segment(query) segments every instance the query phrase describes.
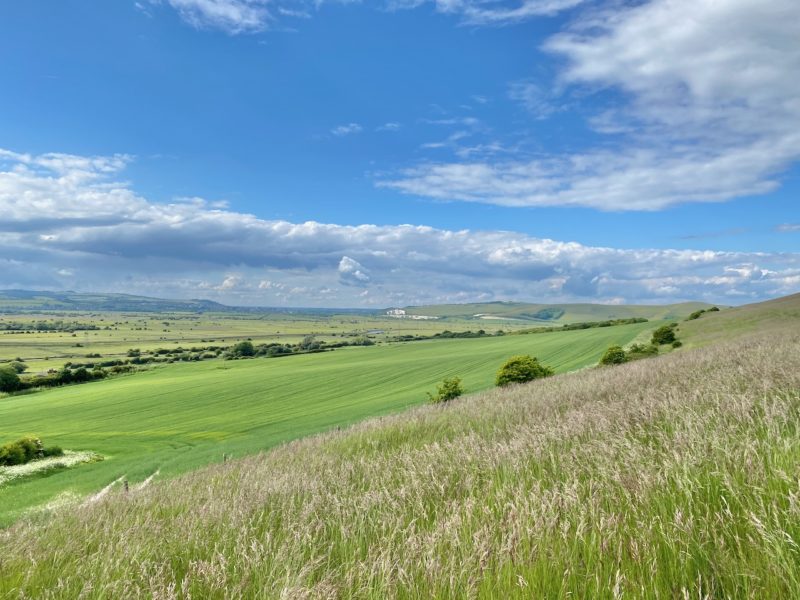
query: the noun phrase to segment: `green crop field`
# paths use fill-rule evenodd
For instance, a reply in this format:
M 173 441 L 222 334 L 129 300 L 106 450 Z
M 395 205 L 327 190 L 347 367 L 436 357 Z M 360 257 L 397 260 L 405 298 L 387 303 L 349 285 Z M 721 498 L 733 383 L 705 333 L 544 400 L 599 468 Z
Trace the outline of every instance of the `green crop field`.
M 69 332 L 0 331 L 0 362 L 21 358 L 27 362 L 32 373 L 61 368 L 66 361 L 81 362 L 88 355 L 100 354 L 101 359 L 123 358 L 129 350 L 135 348 L 146 352 L 161 348 L 204 346 L 210 344 L 228 345 L 250 338 L 256 343 L 295 343 L 311 333 L 321 340 L 335 341 L 337 337 L 363 335 L 379 340 L 401 335 L 429 335 L 447 329 L 454 331 L 485 329 L 489 332 L 518 329 L 530 324 L 486 322 L 477 323 L 459 319 L 451 319 L 446 322 L 398 319 L 383 316 L 340 314 L 322 315 L 269 313 L 248 315 L 226 314 L 51 312 L 28 314 L 0 314 L 0 324 L 11 322 L 29 324 L 33 328 L 37 322 L 59 320 L 96 326 L 100 329 Z
M 148 371 L 103 381 L 0 399 L 0 440 L 10 440 L 31 433 L 42 437 L 46 442 L 72 450 L 91 450 L 107 457 L 103 462 L 80 466 L 42 478 L 0 486 L 0 524 L 13 521 L 31 507 L 75 495 L 88 495 L 123 475 L 133 482 L 146 478 L 158 469 L 163 477 L 222 459 L 223 454 L 240 455 L 266 449 L 280 442 L 354 422 L 369 416 L 391 413 L 425 401 L 425 394 L 446 376 L 461 376 L 469 393 L 491 387 L 497 367 L 511 355 L 528 352 L 562 373 L 593 364 L 610 344 L 625 344 L 659 324 L 653 322 L 586 330 L 472 339 L 448 339 L 340 349 L 327 353 L 235 361 L 210 360 L 206 362 L 157 366 Z

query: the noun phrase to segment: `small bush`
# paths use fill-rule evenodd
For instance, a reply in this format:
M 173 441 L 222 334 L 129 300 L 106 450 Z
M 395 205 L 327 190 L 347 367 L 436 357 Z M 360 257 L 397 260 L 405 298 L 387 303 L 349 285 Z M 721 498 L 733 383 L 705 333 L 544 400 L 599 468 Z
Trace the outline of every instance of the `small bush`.
M 683 345 L 681 341 L 676 339 L 676 340 L 672 342 L 671 346 L 674 348 L 679 348 Z
M 0 465 L 5 466 L 12 466 L 27 463 L 44 455 L 44 448 L 41 441 L 37 438 L 31 437 L 26 437 L 10 443 L 0 446 Z
M 58 446 L 53 446 L 48 448 L 44 448 L 42 451 L 42 456 L 45 457 L 63 456 L 64 452 L 62 448 Z
M 606 351 L 600 360 L 600 364 L 605 365 L 612 365 L 621 364 L 627 362 L 628 358 L 622 347 L 618 345 L 611 345 Z
M 659 354 L 659 347 L 652 344 L 647 345 L 641 344 L 634 344 L 629 347 L 626 353 L 628 360 L 635 360 L 652 357 Z
M 443 403 L 454 399 L 462 395 L 465 391 L 461 383 L 461 379 L 457 377 L 444 379 L 441 385 L 437 386 L 437 392 L 435 396 L 429 393 L 428 394 L 429 400 L 433 403 Z
M 526 355 L 512 356 L 498 371 L 495 382 L 497 386 L 504 386 L 515 383 L 523 383 L 552 375 L 555 372 L 550 368 L 539 363 L 537 358 Z
M 255 350 L 252 342 L 248 341 L 241 341 L 234 345 L 231 350 L 231 355 L 238 357 L 251 357 L 255 355 Z
M 4 365 L 0 367 L 0 392 L 11 392 L 19 390 L 21 387 L 21 381 L 16 371 L 10 366 Z
M 652 344 L 657 345 L 670 344 L 676 340 L 675 331 L 674 332 L 675 324 L 671 324 L 669 325 L 665 325 L 660 327 L 653 332 L 652 339 Z

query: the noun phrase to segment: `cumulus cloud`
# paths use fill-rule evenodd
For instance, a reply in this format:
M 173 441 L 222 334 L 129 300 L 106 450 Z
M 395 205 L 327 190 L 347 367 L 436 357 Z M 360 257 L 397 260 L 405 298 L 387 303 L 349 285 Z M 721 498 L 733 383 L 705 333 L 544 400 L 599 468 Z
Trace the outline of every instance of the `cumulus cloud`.
M 569 29 L 550 38 L 544 49 L 564 61 L 559 85 L 593 92 L 598 105 L 619 107 L 600 110 L 589 122 L 601 133 L 613 135 L 602 148 L 523 161 L 424 163 L 381 183 L 414 195 L 516 206 L 586 206 L 608 210 L 657 210 L 683 202 L 716 202 L 769 192 L 779 185 L 781 173 L 800 158 L 800 5 L 794 0 L 653 0 L 588 12 Z M 511 95 L 540 114 L 548 109 L 539 88 L 512 84 Z
M 225 301 L 252 304 L 332 305 L 400 305 L 430 302 L 508 299 L 553 301 L 588 300 L 668 301 L 697 298 L 714 301 L 758 299 L 797 291 L 800 286 L 800 253 L 780 254 L 647 249 L 633 250 L 595 247 L 502 231 L 447 230 L 418 225 L 346 225 L 262 219 L 196 199 L 168 204 L 154 203 L 137 194 L 119 176 L 129 158 L 56 155 L 31 156 L 4 151 L 0 173 L 0 256 L 5 257 L 0 274 L 0 287 L 60 287 L 66 284 L 58 270 L 69 264 L 71 287 L 186 297 L 208 296 Z
M 343 256 L 338 265 L 339 278 L 340 282 L 346 285 L 364 286 L 372 280 L 364 267 L 357 261 L 347 256 Z

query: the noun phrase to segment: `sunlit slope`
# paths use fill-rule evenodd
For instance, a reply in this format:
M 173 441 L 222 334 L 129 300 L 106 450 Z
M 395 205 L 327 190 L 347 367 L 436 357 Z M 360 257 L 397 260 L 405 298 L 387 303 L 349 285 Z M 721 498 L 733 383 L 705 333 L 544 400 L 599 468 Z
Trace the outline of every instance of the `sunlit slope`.
M 669 319 L 683 318 L 696 310 L 710 307 L 711 305 L 699 302 L 691 302 L 667 305 L 615 305 L 593 304 L 533 304 L 513 302 L 492 302 L 490 303 L 460 304 L 421 306 L 412 306 L 405 309 L 409 315 L 435 316 L 441 318 L 473 318 L 484 322 L 492 320 L 486 318 L 502 318 L 555 324 L 628 318 Z
M 119 490 L 93 506 L 60 512 L 43 524 L 22 524 L 0 534 L 0 598 L 363 598 L 368 599 L 471 598 L 800 598 L 798 472 L 800 461 L 800 326 L 792 319 L 779 334 L 757 334 L 615 367 L 594 369 L 459 399 L 444 407 L 428 406 L 277 448 L 272 452 L 212 467 L 126 494 Z
M 491 387 L 497 367 L 512 354 L 531 353 L 561 372 L 595 363 L 610 343 L 626 343 L 654 323 L 554 333 L 454 340 L 440 340 L 342 349 L 328 353 L 239 361 L 214 361 L 170 365 L 139 374 L 94 383 L 44 391 L 37 394 L 0 399 L 0 441 L 32 433 L 67 449 L 96 451 L 108 456 L 107 461 L 0 489 L 0 523 L 13 519 L 21 508 L 41 503 L 68 489 L 80 494 L 96 490 L 124 474 L 133 481 L 144 478 L 159 468 L 164 476 L 222 459 L 223 453 L 238 455 L 257 451 L 284 441 L 424 402 L 426 393 L 446 376 L 460 376 L 469 392 Z
M 705 313 L 698 319 L 681 323 L 679 333 L 681 339 L 690 346 L 698 346 L 724 340 L 748 333 L 759 332 L 779 332 L 800 325 L 800 293 L 776 299 L 723 310 L 719 312 Z

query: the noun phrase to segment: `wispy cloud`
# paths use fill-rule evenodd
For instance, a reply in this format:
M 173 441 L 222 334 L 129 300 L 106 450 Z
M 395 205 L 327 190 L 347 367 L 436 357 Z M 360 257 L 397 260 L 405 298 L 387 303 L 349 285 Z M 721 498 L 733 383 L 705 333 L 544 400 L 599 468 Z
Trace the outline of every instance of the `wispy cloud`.
M 709 239 L 741 235 L 746 233 L 750 230 L 740 227 L 732 228 L 716 231 L 705 232 L 701 233 L 689 234 L 682 236 L 678 239 L 690 240 Z
M 521 0 L 513 1 L 501 0 L 490 2 L 479 0 L 389 0 L 388 5 L 392 10 L 416 8 L 427 3 L 433 4 L 437 12 L 459 16 L 463 23 L 471 25 L 496 26 L 513 24 L 540 17 L 550 17 L 583 4 L 587 0 Z
M 360 133 L 363 129 L 360 124 L 351 122 L 351 123 L 340 125 L 332 129 L 331 133 L 336 136 L 345 136 Z
M 602 110 L 589 121 L 601 133 L 614 134 L 609 144 L 568 155 L 553 155 L 533 160 L 507 160 L 499 162 L 423 163 L 380 183 L 414 195 L 517 206 L 586 206 L 607 210 L 658 210 L 684 202 L 720 202 L 743 196 L 763 194 L 778 188 L 781 173 L 800 158 L 800 87 L 800 60 L 800 5 L 793 0 L 765 2 L 724 0 L 654 0 L 626 5 L 615 3 L 606 11 L 590 11 L 570 29 L 549 39 L 544 49 L 566 60 L 559 84 L 595 93 L 600 105 L 616 105 L 620 108 Z M 537 111 L 547 110 L 548 96 L 535 87 L 517 86 L 511 94 Z
M 509 299 L 553 301 L 590 300 L 668 301 L 700 297 L 714 302 L 757 299 L 800 290 L 800 254 L 604 248 L 540 238 L 507 231 L 446 230 L 419 225 L 351 225 L 265 220 L 197 199 L 166 204 L 148 201 L 119 178 L 129 156 L 85 157 L 62 154 L 31 155 L 2 151 L 0 174 L 0 255 L 14 259 L 0 259 L 0 285 L 115 290 L 188 297 L 204 295 L 228 301 L 262 304 L 329 305 L 389 305 L 431 302 Z
M 183 20 L 195 27 L 220 29 L 230 34 L 252 33 L 264 30 L 267 26 L 270 16 L 267 6 L 269 0 L 164 0 L 177 11 Z
M 800 232 L 800 223 L 787 223 L 776 226 L 776 231 L 784 233 L 791 232 Z
M 542 119 L 546 118 L 558 110 L 558 106 L 555 104 L 553 94 L 544 90 L 540 84 L 534 81 L 528 80 L 519 80 L 509 84 L 508 95 L 510 99 L 519 103 L 532 115 L 538 119 Z
M 290 0 L 284 3 L 274 0 L 147 0 L 153 5 L 165 3 L 175 9 L 183 20 L 196 28 L 221 30 L 232 35 L 261 32 L 279 17 L 308 19 L 311 15 L 310 10 L 323 4 L 326 0 Z M 549 17 L 582 4 L 585 0 L 524 0 L 512 1 L 502 0 L 489 3 L 482 0 L 388 0 L 385 4 L 390 10 L 412 9 L 428 3 L 433 4 L 437 12 L 458 16 L 464 24 L 487 26 L 508 25 L 539 17 Z M 152 15 L 142 1 L 134 3 L 143 14 Z M 334 0 L 340 3 L 348 3 L 348 0 Z

